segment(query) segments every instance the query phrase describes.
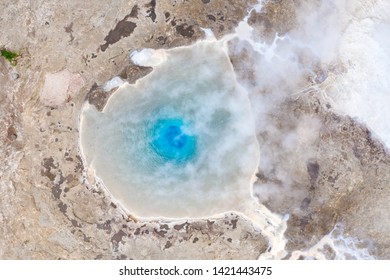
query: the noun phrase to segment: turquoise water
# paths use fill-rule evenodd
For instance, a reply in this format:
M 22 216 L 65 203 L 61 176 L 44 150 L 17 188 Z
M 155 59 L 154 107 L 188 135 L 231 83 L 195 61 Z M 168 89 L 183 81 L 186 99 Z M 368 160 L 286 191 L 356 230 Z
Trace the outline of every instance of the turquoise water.
M 182 119 L 159 119 L 154 124 L 149 133 L 149 137 L 151 138 L 150 145 L 153 151 L 165 161 L 173 162 L 179 164 L 183 164 L 194 158 L 196 154 L 196 144 L 197 140 L 195 135 L 189 135 L 188 129 L 189 129 L 188 125 L 184 123 Z

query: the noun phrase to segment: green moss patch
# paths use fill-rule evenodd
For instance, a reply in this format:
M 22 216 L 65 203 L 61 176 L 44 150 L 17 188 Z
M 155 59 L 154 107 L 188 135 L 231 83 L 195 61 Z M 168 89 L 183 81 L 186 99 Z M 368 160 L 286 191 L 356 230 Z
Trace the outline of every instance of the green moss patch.
M 18 53 L 3 49 L 4 50 L 0 50 L 0 52 L 1 56 L 2 56 L 8 60 L 11 64 L 11 65 L 15 66 L 17 63 L 16 59 L 19 55 Z

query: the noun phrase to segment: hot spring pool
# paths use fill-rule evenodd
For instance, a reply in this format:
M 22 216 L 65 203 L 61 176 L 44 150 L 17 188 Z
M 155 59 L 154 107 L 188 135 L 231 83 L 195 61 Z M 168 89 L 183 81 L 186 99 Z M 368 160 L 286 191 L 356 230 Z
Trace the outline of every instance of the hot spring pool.
M 245 92 L 238 85 L 224 45 L 216 41 L 203 41 L 192 46 L 177 48 L 165 51 L 165 60 L 154 67 L 153 72 L 139 81 L 134 85 L 124 84 L 113 94 L 102 112 L 96 111 L 94 107 L 86 105 L 81 115 L 81 146 L 86 162 L 117 201 L 131 213 L 140 217 L 166 217 L 170 218 L 191 217 L 203 217 L 238 209 L 251 195 L 251 181 L 257 167 L 259 158 L 259 150 L 254 131 L 254 123 L 249 101 Z

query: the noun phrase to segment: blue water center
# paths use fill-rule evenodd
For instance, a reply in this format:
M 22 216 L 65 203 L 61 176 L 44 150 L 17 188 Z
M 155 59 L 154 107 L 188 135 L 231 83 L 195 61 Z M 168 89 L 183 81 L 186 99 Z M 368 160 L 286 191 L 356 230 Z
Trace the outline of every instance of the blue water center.
M 164 161 L 171 161 L 177 163 L 184 163 L 195 157 L 196 153 L 196 136 L 189 134 L 190 127 L 180 119 L 159 119 L 153 124 L 151 131 L 151 146 L 155 153 L 159 155 Z

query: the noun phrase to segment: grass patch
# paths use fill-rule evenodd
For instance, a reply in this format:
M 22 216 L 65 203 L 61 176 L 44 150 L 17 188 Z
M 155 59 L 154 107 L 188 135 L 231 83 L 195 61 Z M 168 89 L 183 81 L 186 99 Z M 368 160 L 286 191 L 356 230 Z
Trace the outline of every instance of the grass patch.
M 0 50 L 0 54 L 11 63 L 11 65 L 15 66 L 17 63 L 16 59 L 19 55 L 18 53 L 3 49 L 4 50 Z

